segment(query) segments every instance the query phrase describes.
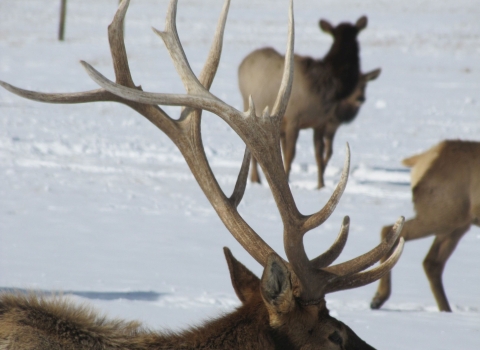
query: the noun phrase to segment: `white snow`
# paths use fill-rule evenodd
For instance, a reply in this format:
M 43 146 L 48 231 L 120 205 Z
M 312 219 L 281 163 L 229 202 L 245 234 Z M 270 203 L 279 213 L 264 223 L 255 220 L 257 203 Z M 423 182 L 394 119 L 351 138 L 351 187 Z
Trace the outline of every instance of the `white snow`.
M 180 329 L 230 310 L 239 303 L 233 291 L 221 248 L 229 245 L 236 257 L 259 275 L 262 270 L 229 234 L 203 195 L 173 143 L 155 127 L 125 106 L 109 103 L 78 105 L 48 105 L 25 100 L 0 90 L 0 289 L 18 288 L 69 294 L 79 303 L 88 302 L 110 316 L 141 320 L 150 327 Z M 354 21 L 363 14 L 369 15 L 368 27 L 360 36 L 363 72 L 382 67 L 382 75 L 368 86 L 367 100 L 355 122 L 341 127 L 335 139 L 334 156 L 327 170 L 326 189 L 315 191 L 316 171 L 310 131 L 302 131 L 290 183 L 300 210 L 307 214 L 319 209 L 333 191 L 343 162 L 346 141 L 352 149 L 352 169 L 348 188 L 332 217 L 319 229 L 306 235 L 306 247 L 311 257 L 332 243 L 344 215 L 351 216 L 351 235 L 340 261 L 354 257 L 377 245 L 381 226 L 394 222 L 400 215 L 413 216 L 408 174 L 399 161 L 446 138 L 480 140 L 480 3 L 472 0 L 333 0 L 317 1 L 295 1 L 296 52 L 321 58 L 332 42 L 316 25 L 320 16 L 333 22 Z M 448 314 L 438 312 L 421 264 L 432 238 L 407 243 L 402 257 L 393 272 L 393 295 L 381 311 L 371 311 L 368 306 L 377 284 L 326 296 L 333 315 L 352 327 L 364 339 L 378 349 L 480 349 L 480 231 L 473 227 L 460 243 L 445 269 L 444 282 L 454 313 Z M 65 42 L 57 42 L 58 1 L 36 0 L 0 0 L 0 79 L 24 88 L 48 92 L 71 92 L 97 88 L 77 62 L 83 59 L 108 76 L 113 78 L 106 29 L 116 9 L 118 0 L 69 1 Z M 240 110 L 242 106 L 235 73 L 242 58 L 253 49 L 268 45 L 284 51 L 286 40 L 288 0 L 232 0 L 222 59 L 212 92 Z M 161 40 L 149 27 L 163 28 L 167 0 L 132 0 L 126 22 L 126 44 L 134 81 L 150 92 L 184 92 Z M 223 1 L 219 0 L 179 0 L 178 29 L 193 71 L 200 72 Z M 206 151 L 220 184 L 228 192 L 232 190 L 243 153 L 242 141 L 219 118 L 206 113 L 203 128 Z M 283 254 L 281 222 L 267 185 L 249 185 L 239 211 L 273 248 Z M 164 108 L 173 116 L 178 115 L 178 108 Z

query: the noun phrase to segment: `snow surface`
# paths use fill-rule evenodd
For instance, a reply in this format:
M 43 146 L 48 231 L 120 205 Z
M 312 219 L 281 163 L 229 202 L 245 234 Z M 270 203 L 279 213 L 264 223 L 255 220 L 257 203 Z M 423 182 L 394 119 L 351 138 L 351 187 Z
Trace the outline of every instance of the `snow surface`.
M 27 101 L 1 89 L 0 102 L 0 287 L 63 292 L 80 303 L 87 302 L 112 317 L 137 319 L 154 328 L 180 329 L 231 310 L 239 303 L 231 287 L 221 247 L 229 246 L 237 257 L 259 275 L 262 270 L 229 234 L 203 195 L 173 143 L 147 121 L 124 106 L 111 103 L 76 105 L 50 105 Z M 363 71 L 382 67 L 381 77 L 369 85 L 367 101 L 354 123 L 341 127 L 335 140 L 335 154 L 327 170 L 326 189 L 315 191 L 316 173 L 310 130 L 301 132 L 290 184 L 299 207 L 304 214 L 318 210 L 331 194 L 343 163 L 345 142 L 349 142 L 352 150 L 352 170 L 347 190 L 332 217 L 320 228 L 306 235 L 306 244 L 309 255 L 317 254 L 334 240 L 344 215 L 351 216 L 351 235 L 341 259 L 346 260 L 367 251 L 378 243 L 380 228 L 401 216 L 413 216 L 408 172 L 399 161 L 446 138 L 480 140 L 480 4 L 478 0 L 330 0 L 318 1 L 296 0 L 295 5 L 296 29 L 296 52 L 321 58 L 332 41 L 316 26 L 320 16 L 333 22 L 352 21 L 367 13 L 369 26 L 360 36 Z M 480 231 L 473 227 L 460 243 L 445 269 L 444 282 L 454 313 L 439 313 L 421 266 L 432 238 L 407 243 L 402 257 L 394 270 L 393 295 L 381 311 L 371 311 L 368 306 L 377 284 L 326 296 L 332 314 L 352 327 L 362 338 L 379 349 L 480 349 L 480 273 Z M 48 92 L 71 92 L 97 88 L 78 63 L 81 58 L 113 78 L 106 29 L 117 7 L 118 0 L 69 1 L 65 43 L 57 41 L 58 1 L 36 0 L 0 0 L 0 79 L 21 87 Z M 243 57 L 255 48 L 270 45 L 284 52 L 287 26 L 287 0 L 232 0 L 226 31 L 223 58 L 211 91 L 240 110 L 242 102 L 237 87 L 236 70 Z M 167 0 L 133 0 L 126 18 L 126 44 L 134 80 L 147 91 L 184 92 L 161 40 L 149 28 L 163 28 Z M 186 52 L 196 73 L 201 69 L 222 4 L 222 0 L 180 0 L 177 25 Z M 231 192 L 244 150 L 241 140 L 217 117 L 206 114 L 203 128 L 207 154 L 222 187 Z M 249 185 L 239 211 L 273 248 L 283 253 L 280 219 L 267 185 Z M 165 108 L 173 116 L 178 115 L 178 108 Z

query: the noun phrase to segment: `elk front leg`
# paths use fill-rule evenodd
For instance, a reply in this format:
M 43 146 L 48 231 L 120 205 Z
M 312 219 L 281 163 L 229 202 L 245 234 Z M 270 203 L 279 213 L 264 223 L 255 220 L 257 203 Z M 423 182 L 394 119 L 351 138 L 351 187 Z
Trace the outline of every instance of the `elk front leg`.
M 373 309 L 379 309 L 389 298 L 391 294 L 391 271 L 389 271 L 381 278 L 378 286 L 377 291 L 371 302 L 370 307 Z M 393 225 L 388 226 L 383 226 L 381 233 L 381 240 L 383 240 L 391 229 L 392 229 Z M 381 259 L 382 263 L 386 258 L 385 256 Z M 390 251 L 388 255 L 390 255 Z
M 258 171 L 258 164 L 255 158 L 253 156 L 251 159 L 251 170 L 250 179 L 252 183 L 261 183 L 261 182 Z
M 435 298 L 440 311 L 451 312 L 451 309 L 443 286 L 442 275 L 447 261 L 455 249 L 462 236 L 469 230 L 470 225 L 459 228 L 448 234 L 438 235 L 435 239 L 423 263 L 424 270 L 430 283 L 430 286 Z
M 296 143 L 298 138 L 299 133 L 299 129 L 295 127 L 291 127 L 286 129 L 284 135 L 282 138 L 282 144 L 284 160 L 284 167 L 288 179 L 291 169 L 291 165 L 295 156 L 296 147 Z
M 400 236 L 404 238 L 405 242 L 415 239 L 427 236 L 439 230 L 438 226 L 433 222 L 424 221 L 417 218 L 406 220 Z M 370 305 L 372 309 L 379 309 L 389 298 L 391 294 L 391 271 L 388 271 L 380 280 L 379 285 Z M 381 233 L 381 239 L 383 240 L 387 235 L 393 226 L 383 226 Z M 392 252 L 390 251 L 387 255 L 382 258 L 381 262 L 385 261 Z
M 336 133 L 332 133 L 326 132 L 324 138 L 324 167 L 326 168 L 327 165 L 333 154 L 333 142 L 335 134 Z
M 323 177 L 325 169 L 326 164 L 324 160 L 324 127 L 320 128 L 315 128 L 313 138 L 314 136 L 314 144 L 315 156 L 317 164 L 318 174 L 318 180 L 317 189 L 324 187 L 324 179 Z

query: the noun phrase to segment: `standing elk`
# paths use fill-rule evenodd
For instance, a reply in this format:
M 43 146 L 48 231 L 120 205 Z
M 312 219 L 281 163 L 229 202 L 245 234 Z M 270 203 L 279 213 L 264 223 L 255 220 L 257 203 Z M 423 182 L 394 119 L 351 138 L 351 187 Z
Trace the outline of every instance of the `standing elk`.
M 319 24 L 322 30 L 332 35 L 334 41 L 329 51 L 323 59 L 316 60 L 310 57 L 294 55 L 294 77 L 291 95 L 284 118 L 281 124 L 281 136 L 284 159 L 284 167 L 288 178 L 295 153 L 295 147 L 300 129 L 313 128 L 315 153 L 318 169 L 318 188 L 322 188 L 324 184 L 323 175 L 329 158 L 328 153 L 332 153 L 331 143 L 326 147 L 330 149 L 324 159 L 324 137 L 328 145 L 327 128 L 328 122 L 332 119 L 334 126 L 342 116 L 337 114 L 337 108 L 340 101 L 347 102 L 356 89 L 363 92 L 367 80 L 362 83 L 358 81 L 367 77 L 375 79 L 381 71 L 375 71 L 365 76 L 360 74 L 359 45 L 357 39 L 357 34 L 367 26 L 367 18 L 363 16 L 357 20 L 356 24 L 342 23 L 335 27 L 325 20 L 320 20 Z M 240 64 L 238 74 L 239 86 L 243 99 L 245 111 L 249 106 L 249 95 L 255 101 L 257 110 L 261 111 L 268 106 L 273 106 L 281 80 L 284 61 L 284 57 L 272 48 L 263 48 L 250 53 Z M 260 182 L 255 157 L 253 157 L 251 182 Z M 358 111 L 359 105 L 354 113 L 347 119 L 353 119 Z
M 345 188 L 348 178 L 350 157 L 348 147 L 344 168 L 338 185 L 324 208 L 311 215 L 302 215 L 297 208 L 283 168 L 280 146 L 280 126 L 291 90 L 293 71 L 293 4 L 290 5 L 289 34 L 285 68 L 277 99 L 271 114 L 266 113 L 258 118 L 252 101 L 248 113 L 238 111 L 209 92 L 219 62 L 229 0 L 225 3 L 206 63 L 198 79 L 192 71 L 185 55 L 176 30 L 177 0 L 172 0 L 167 13 L 165 31 L 154 30 L 163 40 L 186 89 L 187 94 L 148 93 L 143 91 L 134 84 L 130 73 L 123 37 L 123 24 L 129 1 L 123 0 L 108 31 L 116 82 L 110 81 L 85 62 L 81 62 L 88 74 L 102 88 L 78 93 L 48 94 L 24 90 L 0 81 L 4 88 L 23 97 L 48 103 L 75 103 L 113 101 L 125 104 L 144 116 L 165 133 L 179 148 L 197 182 L 229 231 L 257 262 L 265 268 L 260 280 L 233 258 L 229 250 L 225 250 L 234 289 L 242 303 L 238 309 L 227 315 L 198 327 L 177 334 L 148 331 L 135 322 L 109 321 L 90 310 L 72 305 L 67 301 L 31 295 L 3 294 L 0 298 L 0 349 L 177 349 L 374 349 L 356 335 L 348 326 L 330 316 L 325 301 L 325 294 L 359 287 L 377 280 L 394 266 L 401 254 L 404 240 L 397 240 L 403 223 L 402 217 L 381 244 L 367 253 L 343 263 L 332 265 L 343 249 L 348 236 L 349 218 L 345 217 L 336 241 L 323 253 L 311 260 L 306 255 L 303 243 L 304 234 L 322 224 L 333 212 Z M 284 245 L 288 262 L 282 258 L 250 227 L 237 210 L 246 188 L 251 152 L 257 158 L 265 173 L 284 226 Z M 202 142 L 201 123 L 202 110 L 208 110 L 223 119 L 246 143 L 245 155 L 233 193 L 229 198 L 221 189 L 209 165 Z M 171 119 L 158 105 L 184 106 L 179 119 Z M 366 270 L 391 250 L 389 258 L 378 266 Z
M 401 236 L 406 241 L 435 235 L 435 239 L 428 253 L 423 262 L 423 266 L 440 311 L 451 311 L 443 285 L 442 278 L 443 271 L 447 261 L 455 249 L 459 241 L 472 225 L 480 226 L 480 143 L 455 140 L 445 140 L 425 152 L 403 160 L 404 165 L 412 168 L 411 173 L 411 184 L 414 207 L 416 214 L 414 218 L 406 221 Z M 389 271 L 381 280 L 376 294 L 371 303 L 373 310 L 381 307 L 389 297 L 391 293 L 391 275 Z M 384 226 L 380 235 L 385 238 L 392 226 Z

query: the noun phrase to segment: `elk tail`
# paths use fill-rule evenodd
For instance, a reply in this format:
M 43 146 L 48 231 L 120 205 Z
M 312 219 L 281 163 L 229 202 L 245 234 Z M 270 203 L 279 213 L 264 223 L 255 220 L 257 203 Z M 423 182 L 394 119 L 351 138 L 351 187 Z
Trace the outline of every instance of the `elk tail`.
M 415 165 L 422 156 L 424 154 L 418 154 L 404 159 L 402 160 L 402 164 L 407 167 L 414 167 Z

